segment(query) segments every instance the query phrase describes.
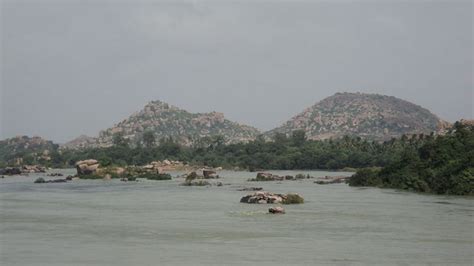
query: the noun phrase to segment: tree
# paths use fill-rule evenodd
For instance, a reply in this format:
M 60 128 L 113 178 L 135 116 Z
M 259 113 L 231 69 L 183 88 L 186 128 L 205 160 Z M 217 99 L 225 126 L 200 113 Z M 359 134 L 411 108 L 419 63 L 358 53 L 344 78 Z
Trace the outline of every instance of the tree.
M 129 141 L 126 139 L 125 138 L 123 132 L 118 132 L 114 134 L 113 137 L 112 141 L 115 146 L 128 147 Z
M 306 134 L 304 130 L 296 130 L 292 132 L 291 140 L 293 145 L 297 147 L 299 147 L 303 145 L 306 141 Z
M 146 148 L 151 148 L 155 145 L 156 139 L 155 135 L 153 131 L 148 130 L 143 133 L 143 142 Z

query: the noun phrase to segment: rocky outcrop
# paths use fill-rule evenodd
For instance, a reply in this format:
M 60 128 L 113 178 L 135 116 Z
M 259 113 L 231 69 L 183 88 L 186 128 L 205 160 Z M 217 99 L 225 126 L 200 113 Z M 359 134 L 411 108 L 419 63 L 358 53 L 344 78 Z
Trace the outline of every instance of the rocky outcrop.
M 306 109 L 301 113 L 295 116 L 279 127 L 265 133 L 266 137 L 273 138 L 276 133 L 280 133 L 290 136 L 294 130 L 301 130 L 305 132 L 308 139 L 322 139 L 339 138 L 346 135 L 353 136 L 358 136 L 365 139 L 382 141 L 400 137 L 404 134 L 410 135 L 423 133 L 428 134 L 442 130 L 450 124 L 442 120 L 428 110 L 419 106 L 404 100 L 389 96 L 375 94 L 353 93 L 336 93 L 336 94 L 321 101 Z
M 284 194 L 277 194 L 264 191 L 259 191 L 252 194 L 242 197 L 240 201 L 241 203 L 258 204 L 299 204 L 304 202 L 304 199 L 299 195 L 294 193 Z
M 75 149 L 94 148 L 98 147 L 98 142 L 97 138 L 91 137 L 84 135 L 82 135 L 60 146 L 60 149 L 71 149 L 71 150 Z
M 79 176 L 84 175 L 91 175 L 95 174 L 99 167 L 99 163 L 97 160 L 93 159 L 87 159 L 89 160 L 78 161 L 76 164 L 77 173 Z

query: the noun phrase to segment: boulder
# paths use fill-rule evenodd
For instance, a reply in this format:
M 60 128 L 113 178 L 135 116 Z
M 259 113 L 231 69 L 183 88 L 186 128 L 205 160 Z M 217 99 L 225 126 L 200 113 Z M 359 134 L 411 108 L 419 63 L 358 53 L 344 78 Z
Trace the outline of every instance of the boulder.
M 212 170 L 206 170 L 206 169 L 202 171 L 203 173 L 203 177 L 206 179 L 215 179 L 220 177 L 216 174 L 216 172 Z
M 77 162 L 76 165 L 77 173 L 79 176 L 82 175 L 88 175 L 95 174 L 98 168 L 99 168 L 99 164 L 97 160 L 91 159 L 87 160 L 85 160 Z
M 274 214 L 285 214 L 285 212 L 284 208 L 283 208 L 279 206 L 275 207 L 273 207 L 269 208 L 269 213 Z
M 282 203 L 283 199 L 283 195 L 280 194 L 276 194 L 268 192 L 263 191 L 259 191 L 252 194 L 248 195 L 241 198 L 240 202 L 244 203 L 257 204 L 267 204 L 278 203 Z

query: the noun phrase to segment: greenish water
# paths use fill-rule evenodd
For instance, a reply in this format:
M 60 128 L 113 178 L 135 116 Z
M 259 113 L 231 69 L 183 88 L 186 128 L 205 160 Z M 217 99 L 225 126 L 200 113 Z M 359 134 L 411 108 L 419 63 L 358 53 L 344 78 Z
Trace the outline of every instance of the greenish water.
M 302 265 L 473 265 L 474 213 L 473 198 L 426 195 L 373 188 L 353 188 L 344 184 L 318 185 L 311 180 L 275 182 L 245 182 L 256 173 L 238 172 L 221 172 L 223 187 L 186 187 L 177 185 L 183 180 L 129 182 L 93 180 L 77 180 L 66 183 L 32 184 L 37 175 L 0 179 L 0 265 Z M 259 186 L 268 191 L 281 193 L 298 192 L 305 198 L 305 204 L 285 206 L 287 213 L 283 215 L 267 215 L 268 205 L 251 205 L 238 202 L 248 192 L 236 191 L 242 186 Z M 317 176 L 342 174 L 318 171 L 302 171 L 292 172 L 272 171 L 278 174 L 308 173 Z

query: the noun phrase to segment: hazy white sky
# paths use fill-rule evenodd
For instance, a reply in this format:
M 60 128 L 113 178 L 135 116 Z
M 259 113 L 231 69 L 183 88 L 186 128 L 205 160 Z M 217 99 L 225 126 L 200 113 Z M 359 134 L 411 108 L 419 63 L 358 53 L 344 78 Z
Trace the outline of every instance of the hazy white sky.
M 20 134 L 37 135 L 63 142 L 82 134 L 94 135 L 140 109 L 150 100 L 159 99 L 193 112 L 221 111 L 230 119 L 266 130 L 275 127 L 312 104 L 339 91 L 371 92 L 396 96 L 426 107 L 442 118 L 450 121 L 473 117 L 473 7 L 471 1 L 257 1 L 172 1 L 49 1 L 1 0 L 1 78 L 0 139 Z

